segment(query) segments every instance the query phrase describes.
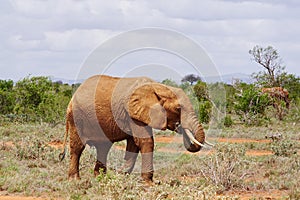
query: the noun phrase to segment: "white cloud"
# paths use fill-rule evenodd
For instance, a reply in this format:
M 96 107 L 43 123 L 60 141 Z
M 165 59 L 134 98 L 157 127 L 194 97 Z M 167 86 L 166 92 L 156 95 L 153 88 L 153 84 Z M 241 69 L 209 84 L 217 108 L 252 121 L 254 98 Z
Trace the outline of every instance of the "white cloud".
M 155 1 L 154 5 L 158 7 L 160 11 L 164 13 L 171 18 L 180 18 L 192 20 L 216 20 L 239 19 L 245 19 L 280 18 L 289 16 L 292 13 L 287 13 L 287 8 L 280 4 L 275 4 L 263 2 L 253 1 L 240 1 L 236 2 L 230 1 L 205 0 L 199 1 L 188 0 L 184 1 L 177 1 L 173 3 L 177 6 L 168 6 L 169 2 L 167 1 Z
M 74 29 L 72 30 L 60 32 L 46 32 L 45 35 L 45 43 L 48 49 L 54 51 L 91 51 L 98 44 L 99 44 L 104 41 L 104 38 L 108 38 L 113 35 L 117 33 L 116 32 L 105 30 L 95 30 L 97 29 L 90 30 L 86 30 Z
M 293 73 L 300 74 L 298 64 L 300 60 L 298 53 L 300 49 L 300 2 L 296 0 L 208 0 L 196 1 L 188 0 L 166 1 L 148 1 L 144 0 L 138 1 L 107 1 L 89 0 L 85 1 L 73 0 L 50 1 L 36 0 L 14 0 L 12 1 L 2 1 L 0 9 L 0 56 L 2 60 L 0 64 L 1 69 L 6 69 L 7 65 L 14 66 L 2 73 L 3 78 L 15 77 L 16 69 L 23 69 L 22 75 L 42 71 L 52 76 L 55 71 L 50 63 L 59 68 L 58 72 L 68 76 L 68 72 L 75 66 L 79 67 L 84 58 L 100 43 L 120 32 L 143 27 L 159 27 L 173 29 L 187 35 L 202 45 L 216 62 L 222 74 L 243 71 L 247 73 L 252 70 L 257 70 L 257 66 L 249 59 L 248 50 L 256 44 L 265 45 L 272 45 L 279 50 L 288 68 Z M 26 71 L 22 65 L 32 66 Z M 245 66 L 242 70 L 240 66 Z

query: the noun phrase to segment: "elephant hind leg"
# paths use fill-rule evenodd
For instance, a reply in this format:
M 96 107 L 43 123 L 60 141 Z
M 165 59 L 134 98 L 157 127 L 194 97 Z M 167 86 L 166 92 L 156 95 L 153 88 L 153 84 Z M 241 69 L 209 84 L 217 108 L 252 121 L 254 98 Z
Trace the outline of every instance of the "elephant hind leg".
M 101 143 L 96 146 L 95 145 L 97 152 L 97 160 L 94 169 L 94 173 L 95 177 L 99 175 L 100 174 L 99 170 L 101 169 L 103 173 L 106 173 L 107 168 L 106 166 L 107 160 L 107 156 L 110 149 L 112 145 L 112 143 L 111 142 L 107 142 L 105 143 Z
M 79 165 L 80 157 L 85 147 L 80 138 L 75 127 L 71 127 L 70 134 L 70 159 L 69 174 L 68 172 L 69 179 L 80 179 L 79 172 Z

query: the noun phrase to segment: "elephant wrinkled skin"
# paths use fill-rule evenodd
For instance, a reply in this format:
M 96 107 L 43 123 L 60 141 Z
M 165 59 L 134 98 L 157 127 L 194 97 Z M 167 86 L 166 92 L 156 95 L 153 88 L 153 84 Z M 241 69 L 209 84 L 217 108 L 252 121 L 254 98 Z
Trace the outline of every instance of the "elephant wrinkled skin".
M 106 165 L 107 155 L 113 143 L 122 140 L 126 140 L 127 142 L 125 157 L 124 171 L 128 173 L 132 172 L 139 151 L 142 157 L 142 167 L 141 171 L 142 177 L 145 181 L 152 181 L 153 173 L 153 156 L 154 142 L 152 128 L 163 130 L 168 129 L 182 134 L 184 145 L 188 151 L 195 152 L 199 151 L 205 142 L 205 135 L 202 127 L 197 118 L 189 99 L 181 89 L 171 87 L 157 83 L 150 79 L 145 77 L 129 78 L 119 78 L 102 75 L 96 75 L 86 80 L 76 91 L 71 100 L 67 109 L 66 122 L 66 129 L 64 141 L 64 151 L 60 155 L 62 160 L 65 154 L 65 147 L 69 131 L 70 133 L 70 155 L 69 178 L 79 178 L 79 162 L 81 154 L 87 144 L 91 146 L 95 146 L 97 153 L 97 160 L 94 170 L 95 175 L 99 175 L 99 168 L 106 172 Z

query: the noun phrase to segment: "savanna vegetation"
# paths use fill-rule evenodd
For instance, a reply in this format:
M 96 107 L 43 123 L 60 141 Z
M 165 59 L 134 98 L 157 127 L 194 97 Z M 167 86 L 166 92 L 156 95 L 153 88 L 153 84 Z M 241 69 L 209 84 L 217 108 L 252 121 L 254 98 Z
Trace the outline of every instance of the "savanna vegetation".
M 50 199 L 230 199 L 239 199 L 239 194 L 248 194 L 250 199 L 257 199 L 275 194 L 276 199 L 300 199 L 300 86 L 300 78 L 286 71 L 276 49 L 272 47 L 265 47 L 255 46 L 249 53 L 254 62 L 262 66 L 262 71 L 253 73 L 254 83 L 247 83 L 237 80 L 231 84 L 223 83 L 206 83 L 199 76 L 191 75 L 184 77 L 181 83 L 177 83 L 172 80 L 166 79 L 162 83 L 176 87 L 180 87 L 189 95 L 200 120 L 206 130 L 208 140 L 217 144 L 211 149 L 207 148 L 196 154 L 189 154 L 184 151 L 180 135 L 169 132 L 156 132 L 157 140 L 155 150 L 156 171 L 154 179 L 158 181 L 153 186 L 147 186 L 140 181 L 139 166 L 135 166 L 135 173 L 127 175 L 114 171 L 123 160 L 125 143 L 121 142 L 116 144 L 109 155 L 108 162 L 109 169 L 107 174 L 101 174 L 97 177 L 93 178 L 93 168 L 96 158 L 95 149 L 91 148 L 84 152 L 81 161 L 81 181 L 67 181 L 68 159 L 60 162 L 58 157 L 64 132 L 64 118 L 66 107 L 73 93 L 80 84 L 70 85 L 52 81 L 47 77 L 33 77 L 29 76 L 17 82 L 10 80 L 0 80 L 0 195 L 34 196 Z M 289 92 L 290 108 L 285 107 L 286 102 L 281 99 L 276 100 L 278 106 L 274 106 L 274 98 L 260 90 L 267 87 L 283 87 Z M 226 100 L 222 95 L 218 95 L 220 90 L 224 91 Z M 217 119 L 217 126 L 210 122 Z M 280 137 L 269 137 L 279 133 Z M 171 138 L 170 142 L 165 142 L 166 138 Z

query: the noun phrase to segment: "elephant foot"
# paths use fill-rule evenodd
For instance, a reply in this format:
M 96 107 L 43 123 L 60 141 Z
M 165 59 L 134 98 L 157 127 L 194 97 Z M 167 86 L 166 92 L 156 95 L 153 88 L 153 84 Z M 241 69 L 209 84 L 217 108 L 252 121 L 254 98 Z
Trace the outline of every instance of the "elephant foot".
M 153 181 L 144 181 L 143 182 L 142 181 L 144 188 L 148 188 L 152 187 L 156 185 Z
M 96 163 L 94 169 L 94 176 L 96 177 L 100 175 L 100 170 L 102 173 L 106 173 L 107 169 L 105 165 L 106 164 L 101 163 L 100 161 L 96 161 Z
M 69 173 L 68 179 L 71 180 L 80 180 L 80 178 L 79 173 Z
M 142 173 L 141 176 L 143 180 L 143 181 L 148 182 L 153 182 L 153 172 L 145 172 L 147 173 Z
M 96 177 L 100 175 L 99 171 L 95 171 L 94 169 L 94 177 Z
M 123 174 L 131 174 L 132 170 L 133 172 L 133 167 L 132 166 L 128 167 L 129 166 L 125 165 L 116 170 L 118 173 Z

